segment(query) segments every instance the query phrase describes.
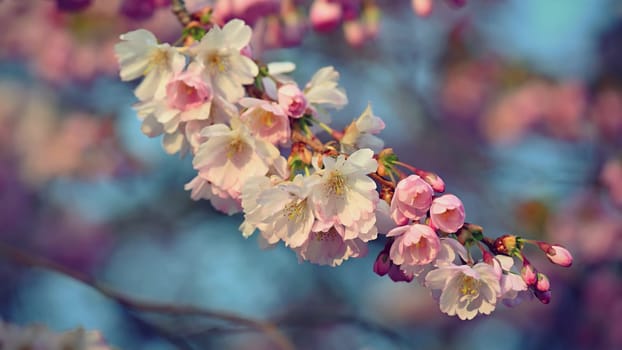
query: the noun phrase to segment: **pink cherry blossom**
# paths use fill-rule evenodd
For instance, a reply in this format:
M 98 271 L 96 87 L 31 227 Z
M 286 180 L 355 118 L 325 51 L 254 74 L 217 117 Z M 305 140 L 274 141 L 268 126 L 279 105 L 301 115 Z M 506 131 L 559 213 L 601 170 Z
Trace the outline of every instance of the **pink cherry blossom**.
M 181 111 L 186 111 L 194 109 L 211 100 L 212 96 L 211 87 L 195 71 L 189 69 L 178 74 L 166 84 L 166 99 L 169 107 L 177 109 Z
M 342 262 L 350 258 L 362 257 L 367 254 L 367 245 L 359 239 L 349 240 L 343 240 L 339 233 L 333 228 L 325 232 L 311 232 L 308 238 L 301 247 L 295 249 L 300 261 L 307 260 L 315 264 L 335 266 L 341 265 Z
M 433 191 L 432 187 L 417 175 L 411 175 L 402 180 L 397 184 L 394 195 L 391 202 L 391 216 L 398 225 L 404 225 L 410 220 L 417 220 L 423 217 L 430 208 L 432 204 Z
M 314 29 L 319 32 L 328 32 L 337 28 L 341 21 L 343 14 L 342 6 L 337 2 L 333 2 L 326 0 L 315 0 L 311 6 L 310 13 L 310 20 Z
M 431 0 L 411 0 L 411 3 L 414 13 L 422 17 L 426 17 L 429 16 L 432 11 L 433 7 L 433 1 Z
M 283 108 L 278 104 L 269 101 L 251 98 L 243 98 L 239 103 L 243 106 L 248 108 L 240 117 L 241 121 L 248 127 L 252 134 L 264 140 L 273 144 L 284 144 L 288 142 L 290 137 L 290 129 L 289 120 Z
M 285 84 L 278 89 L 278 102 L 287 112 L 288 116 L 295 118 L 301 118 L 307 108 L 307 101 L 303 93 L 296 84 Z
M 198 175 L 185 185 L 184 189 L 191 192 L 190 196 L 193 200 L 208 199 L 214 208 L 228 215 L 232 215 L 241 211 L 242 210 L 240 200 L 232 198 L 227 192 L 221 190 L 209 183 L 210 182 L 199 175 Z
M 611 159 L 604 166 L 600 175 L 600 178 L 604 185 L 608 188 L 610 197 L 614 203 L 622 207 L 622 160 L 616 159 Z
M 448 233 L 456 232 L 464 223 L 465 217 L 465 212 L 463 204 L 459 198 L 451 194 L 446 194 L 434 199 L 430 208 L 430 213 L 432 225 L 436 228 Z
M 440 241 L 433 229 L 426 225 L 418 224 L 398 227 L 388 232 L 387 237 L 396 237 L 390 251 L 390 256 L 393 262 L 397 265 L 421 265 L 428 264 L 435 260 L 440 250 Z

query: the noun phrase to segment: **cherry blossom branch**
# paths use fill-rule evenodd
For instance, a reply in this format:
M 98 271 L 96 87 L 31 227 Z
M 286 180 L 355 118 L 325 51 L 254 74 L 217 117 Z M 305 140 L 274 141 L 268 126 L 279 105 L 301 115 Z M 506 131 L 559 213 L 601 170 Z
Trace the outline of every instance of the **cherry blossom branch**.
M 56 272 L 81 282 L 87 285 L 120 304 L 128 308 L 144 312 L 165 314 L 172 315 L 193 315 L 222 320 L 248 327 L 255 329 L 263 333 L 270 338 L 277 344 L 279 349 L 288 350 L 292 350 L 296 347 L 273 324 L 240 316 L 235 314 L 222 311 L 211 310 L 192 305 L 175 305 L 154 301 L 140 300 L 111 288 L 87 275 L 70 269 L 47 259 L 30 254 L 12 246 L 4 242 L 0 242 L 0 254 L 9 260 L 25 266 L 42 268 Z

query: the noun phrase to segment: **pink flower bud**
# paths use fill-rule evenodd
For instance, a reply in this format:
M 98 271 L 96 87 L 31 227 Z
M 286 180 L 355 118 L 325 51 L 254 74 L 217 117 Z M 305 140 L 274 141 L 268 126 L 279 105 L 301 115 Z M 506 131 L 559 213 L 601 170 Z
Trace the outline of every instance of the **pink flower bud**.
M 436 228 L 448 233 L 454 233 L 464 224 L 465 216 L 465 212 L 463 204 L 459 198 L 451 194 L 446 194 L 433 200 L 430 210 L 431 223 Z
M 366 41 L 367 37 L 365 28 L 360 21 L 356 20 L 350 20 L 345 22 L 343 26 L 345 38 L 349 45 L 353 47 L 361 47 Z
M 423 17 L 427 17 L 431 13 L 433 6 L 432 0 L 412 0 L 411 3 L 414 12 L 419 16 Z
M 547 276 L 539 272 L 537 274 L 537 280 L 535 288 L 539 291 L 541 292 L 545 292 L 550 290 L 550 284 L 549 280 Z
M 405 225 L 409 220 L 417 220 L 426 215 L 432 204 L 433 191 L 432 187 L 417 175 L 411 175 L 406 178 L 398 182 L 391 203 L 391 218 L 399 225 Z
M 537 273 L 536 271 L 530 263 L 525 259 L 524 258 L 523 266 L 521 270 L 521 276 L 523 280 L 527 285 L 532 286 L 536 284 L 538 279 L 537 278 Z
M 384 250 L 379 253 L 379 254 L 376 259 L 373 267 L 373 271 L 380 276 L 384 276 L 388 273 L 390 269 L 392 264 L 390 259 L 389 258 L 389 254 Z
M 278 102 L 280 106 L 284 109 L 291 118 L 301 118 L 307 108 L 307 101 L 304 95 L 297 85 L 293 84 L 288 84 L 281 86 L 278 90 Z
M 551 299 L 551 292 L 549 291 L 542 292 L 538 290 L 534 290 L 534 294 L 538 299 L 541 303 L 545 304 L 549 304 Z
M 445 191 L 445 184 L 444 182 L 437 174 L 420 170 L 419 170 L 415 173 L 424 179 L 423 180 L 427 182 L 434 190 L 435 191 L 441 193 Z
M 558 245 L 551 245 L 541 242 L 537 243 L 546 254 L 548 259 L 552 262 L 558 265 L 565 267 L 571 267 L 573 260 L 573 258 L 570 252 L 566 249 Z
M 328 32 L 334 30 L 340 24 L 343 14 L 341 4 L 334 2 L 330 2 L 327 0 L 315 0 L 312 5 L 310 11 L 310 20 L 314 29 L 319 32 Z

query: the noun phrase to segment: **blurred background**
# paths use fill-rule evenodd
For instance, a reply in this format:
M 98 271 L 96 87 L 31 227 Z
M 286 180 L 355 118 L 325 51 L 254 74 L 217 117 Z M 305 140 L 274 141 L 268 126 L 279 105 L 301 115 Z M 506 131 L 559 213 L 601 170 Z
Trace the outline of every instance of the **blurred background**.
M 287 60 L 297 63 L 296 80 L 303 85 L 319 67 L 335 65 L 351 103 L 332 117 L 335 125 L 341 128 L 359 115 L 369 102 L 388 125 L 380 136 L 405 160 L 418 167 L 437 172 L 465 203 L 467 220 L 484 226 L 486 235 L 494 237 L 509 233 L 566 245 L 576 258 L 568 270 L 551 264 L 533 249 L 533 263 L 551 278 L 553 300 L 548 306 L 532 300 L 510 309 L 500 304 L 493 315 L 463 322 L 441 313 L 427 290 L 414 283 L 395 283 L 372 273 L 373 261 L 385 242 L 372 242 L 367 258 L 349 260 L 337 269 L 298 263 L 294 252 L 283 247 L 263 251 L 254 237 L 245 240 L 237 229 L 242 217 L 220 215 L 206 202 L 193 202 L 182 186 L 193 177 L 191 160 L 165 155 L 158 140 L 144 137 L 133 109 L 132 83 L 121 83 L 112 49 L 120 34 L 136 28 L 148 28 L 162 41 L 174 42 L 182 30 L 164 1 L 95 0 L 91 1 L 0 0 L 0 240 L 89 275 L 116 289 L 144 299 L 198 305 L 276 323 L 300 349 L 622 349 L 622 2 L 615 0 L 470 0 L 461 8 L 447 5 L 456 1 L 433 1 L 431 12 L 415 14 L 411 1 L 375 1 L 381 12 L 378 28 L 368 28 L 364 11 L 325 34 L 309 29 L 303 12 L 289 17 L 268 11 L 267 19 L 252 19 L 261 30 L 255 40 L 265 62 Z M 108 342 L 121 349 L 272 349 L 269 341 L 260 333 L 231 327 L 225 323 L 185 316 L 136 315 L 81 283 L 47 270 L 20 267 L 0 256 L 0 319 L 20 325 L 39 323 L 58 331 L 79 327 L 101 330 Z M 235 15 L 254 16 L 257 10 L 250 5 Z M 187 1 L 188 6 L 210 5 L 214 1 Z M 270 23 L 278 23 L 279 36 L 270 35 Z M 310 0 L 294 3 L 308 9 Z

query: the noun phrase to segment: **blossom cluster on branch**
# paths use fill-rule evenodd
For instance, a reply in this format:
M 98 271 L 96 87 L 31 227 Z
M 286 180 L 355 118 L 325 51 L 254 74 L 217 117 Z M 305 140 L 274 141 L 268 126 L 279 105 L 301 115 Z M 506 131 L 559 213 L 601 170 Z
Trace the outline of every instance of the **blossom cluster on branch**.
M 250 44 L 253 30 L 241 20 L 234 19 L 221 26 L 207 23 L 205 32 L 187 31 L 183 47 L 159 42 L 153 34 L 142 29 L 123 34 L 115 49 L 119 60 L 122 80 L 142 79 L 134 92 L 140 102 L 135 106 L 144 134 L 151 137 L 161 136 L 166 153 L 191 154 L 197 175 L 185 186 L 194 200 L 208 199 L 216 209 L 228 214 L 242 212 L 245 218 L 239 229 L 245 238 L 257 231 L 264 246 L 283 244 L 295 251 L 299 260 L 336 267 L 346 260 L 367 255 L 369 242 L 386 235 L 386 245 L 378 255 L 372 270 L 395 281 L 419 281 L 439 301 L 441 312 L 469 320 L 480 314 L 490 314 L 500 301 L 512 306 L 527 296 L 535 296 L 544 303 L 550 302 L 550 286 L 547 276 L 535 268 L 523 254 L 523 246 L 532 244 L 540 248 L 554 264 L 570 266 L 573 258 L 564 247 L 508 235 L 494 239 L 484 236 L 481 226 L 466 222 L 463 202 L 454 194 L 445 194 L 445 182 L 437 175 L 402 162 L 377 134 L 386 126 L 369 105 L 344 131 L 331 128 L 329 111 L 343 107 L 348 101 L 346 93 L 338 84 L 339 74 L 332 66 L 317 71 L 305 85 L 299 85 L 286 74 L 295 69 L 295 64 L 286 62 L 263 64 L 254 56 Z

